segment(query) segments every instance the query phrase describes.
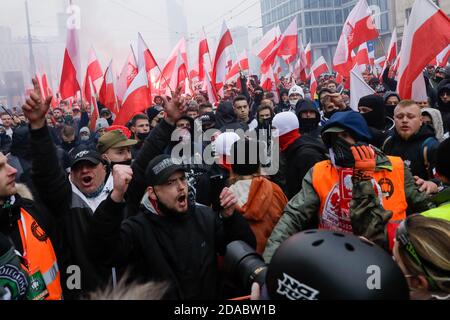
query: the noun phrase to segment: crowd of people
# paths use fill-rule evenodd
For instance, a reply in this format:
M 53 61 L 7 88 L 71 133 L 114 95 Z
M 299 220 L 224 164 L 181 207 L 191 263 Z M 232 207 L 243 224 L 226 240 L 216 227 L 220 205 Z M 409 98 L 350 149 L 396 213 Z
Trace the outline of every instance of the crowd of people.
M 93 293 L 106 287 L 126 291 L 128 282 L 144 285 L 145 297 L 191 300 L 206 299 L 227 299 L 251 293 L 227 278 L 223 258 L 229 243 L 240 240 L 252 247 L 269 265 L 279 249 L 299 232 L 318 229 L 357 236 L 395 258 L 396 281 L 405 278 L 412 299 L 450 299 L 450 81 L 450 69 L 429 66 L 424 72 L 429 100 L 425 101 L 404 100 L 395 92 L 396 84 L 386 71 L 380 79 L 366 70 L 364 80 L 377 92 L 359 99 L 358 111 L 350 109 L 351 92 L 331 74 L 323 74 L 318 80 L 318 94 L 311 96 L 308 84 L 289 77 L 282 78 L 276 91 L 267 92 L 260 86 L 258 77 L 241 75 L 237 82 L 225 85 L 223 95 L 218 103 L 209 103 L 207 93 L 197 89 L 192 96 L 176 90 L 171 97 L 157 96 L 124 126 L 114 125 L 115 114 L 99 104 L 99 116 L 93 124 L 91 108 L 82 101 L 50 108 L 51 97 L 42 98 L 37 81 L 33 80 L 34 90 L 20 110 L 1 109 L 0 141 L 0 299 L 76 299 L 104 296 Z M 330 250 L 320 260 L 332 272 L 339 250 Z M 351 286 L 335 285 L 343 291 L 333 298 L 356 297 Z M 145 284 L 151 281 L 162 290 L 160 295 Z M 302 283 L 308 284 L 308 277 L 298 272 Z M 204 154 L 210 154 L 214 161 L 209 163 Z M 350 276 L 346 281 L 364 281 Z M 128 296 L 110 293 L 109 297 Z M 340 269 L 350 274 L 357 271 Z M 352 263 L 354 268 L 364 264 Z

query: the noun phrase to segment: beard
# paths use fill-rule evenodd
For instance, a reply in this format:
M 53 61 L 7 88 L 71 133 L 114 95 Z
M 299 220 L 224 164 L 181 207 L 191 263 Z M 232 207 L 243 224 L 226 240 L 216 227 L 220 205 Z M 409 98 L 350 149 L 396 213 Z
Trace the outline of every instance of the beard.
M 176 217 L 188 212 L 191 205 L 189 200 L 188 202 L 187 208 L 185 211 L 181 211 L 181 212 L 171 208 L 167 207 L 164 203 L 160 201 L 159 197 L 157 197 L 157 205 L 159 210 L 163 215 L 172 217 Z

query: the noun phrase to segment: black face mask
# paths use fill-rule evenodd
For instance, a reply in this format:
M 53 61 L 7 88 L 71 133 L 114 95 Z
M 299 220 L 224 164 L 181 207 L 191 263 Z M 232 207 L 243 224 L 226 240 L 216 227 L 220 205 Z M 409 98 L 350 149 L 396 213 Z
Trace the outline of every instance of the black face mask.
M 269 119 L 259 120 L 258 123 L 258 128 L 261 129 L 269 129 L 271 127 L 272 123 L 272 118 L 267 118 Z
M 112 126 L 114 121 L 113 121 L 112 117 L 108 119 L 107 120 L 107 121 L 110 127 L 111 126 Z
M 132 162 L 131 158 L 130 160 L 120 161 L 122 162 L 117 162 L 111 161 L 110 164 L 110 168 L 112 169 L 114 165 L 126 165 L 131 166 Z
M 340 111 L 337 109 L 335 109 L 329 112 L 324 112 L 324 117 L 328 119 L 330 119 L 332 115 Z
M 381 119 L 379 115 L 374 111 L 370 111 L 372 112 L 369 112 L 361 114 L 366 121 L 369 127 L 375 128 L 381 130 L 383 130 L 385 126 L 385 124 L 384 119 Z
M 339 137 L 338 137 L 332 146 L 332 149 L 334 154 L 335 164 L 338 166 L 348 168 L 353 168 L 355 163 L 355 161 L 353 155 L 351 151 L 351 147 L 352 145 L 350 144 L 345 140 Z
M 386 116 L 387 116 L 391 118 L 395 117 L 394 116 L 394 110 L 396 106 L 390 105 L 385 104 L 385 108 Z
M 299 121 L 299 129 L 301 133 L 309 133 L 317 129 L 320 121 L 320 118 L 300 118 Z
M 254 100 L 256 104 L 260 104 L 263 98 L 263 93 L 259 94 L 255 94 L 254 96 Z
M 137 133 L 137 136 L 140 141 L 141 141 L 145 140 L 148 136 L 150 132 L 145 132 L 147 133 Z
M 441 77 L 435 76 L 435 77 L 436 82 L 440 82 L 445 78 Z
M 68 152 L 75 147 L 75 141 L 70 141 L 72 142 L 62 142 L 61 146 L 64 150 Z

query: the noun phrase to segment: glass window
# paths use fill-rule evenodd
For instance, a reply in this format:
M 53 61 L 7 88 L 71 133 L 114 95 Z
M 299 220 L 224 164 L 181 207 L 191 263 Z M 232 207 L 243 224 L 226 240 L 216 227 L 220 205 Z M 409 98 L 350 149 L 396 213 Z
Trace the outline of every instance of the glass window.
M 342 27 L 336 27 L 335 30 L 336 37 L 337 41 L 338 41 L 342 32 Z
M 319 0 L 310 0 L 310 8 L 318 8 L 318 6 Z
M 343 24 L 342 13 L 342 11 L 340 10 L 336 10 L 334 11 L 335 17 L 335 23 L 338 24 Z
M 380 3 L 380 7 L 381 11 L 387 11 L 388 9 L 388 7 L 387 0 L 381 0 Z
M 336 7 L 340 7 L 341 5 L 341 0 L 334 0 L 334 6 Z
M 319 8 L 324 8 L 326 5 L 325 0 L 319 0 Z
M 388 14 L 386 13 L 381 15 L 381 30 L 383 30 L 384 31 L 389 29 L 388 26 Z
M 307 29 L 306 30 L 306 36 L 305 43 L 307 43 L 311 41 L 312 41 L 312 30 L 313 29 L 309 28 Z
M 328 8 L 332 8 L 333 6 L 333 0 L 327 0 L 326 3 L 326 7 Z
M 326 42 L 330 41 L 328 39 L 327 29 L 326 28 L 322 28 L 320 29 L 321 33 L 321 38 L 322 42 Z
M 312 25 L 315 25 L 316 26 L 320 24 L 319 17 L 319 13 L 317 12 L 312 12 Z
M 320 14 L 320 23 L 321 25 L 325 25 L 329 23 L 327 23 L 326 11 L 320 11 L 319 16 Z
M 298 14 L 297 17 L 297 22 L 299 27 L 302 27 L 302 19 L 301 14 Z
M 327 20 L 328 24 L 335 24 L 333 11 L 331 10 L 329 10 L 326 12 L 327 16 Z
M 311 12 L 305 12 L 305 24 L 306 26 L 310 26 L 312 25 L 311 16 Z
M 315 28 L 313 29 L 312 30 L 312 42 L 316 43 L 320 43 L 321 42 L 320 35 L 320 30 L 319 28 Z

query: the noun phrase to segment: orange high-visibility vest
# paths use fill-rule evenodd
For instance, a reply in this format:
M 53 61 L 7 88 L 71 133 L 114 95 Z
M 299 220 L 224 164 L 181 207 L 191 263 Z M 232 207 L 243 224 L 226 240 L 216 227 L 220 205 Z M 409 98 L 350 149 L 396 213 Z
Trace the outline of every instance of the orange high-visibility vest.
M 388 156 L 393 168 L 392 172 L 386 169 L 374 172 L 374 179 L 378 184 L 381 189 L 382 197 L 382 204 L 384 209 L 392 211 L 393 214 L 389 222 L 397 224 L 406 218 L 407 201 L 405 193 L 404 166 L 402 159 L 398 157 L 394 157 Z M 339 183 L 339 175 L 337 169 L 328 160 L 317 163 L 313 168 L 312 181 L 315 190 L 320 200 L 319 222 L 319 226 L 323 227 L 323 219 L 324 209 L 328 204 L 328 211 L 330 201 L 336 201 L 337 194 L 332 194 L 336 192 L 336 188 Z M 340 222 L 336 221 L 336 226 Z M 339 220 L 339 217 L 335 220 Z
M 55 253 L 51 241 L 36 221 L 25 209 L 21 208 L 21 219 L 18 221 L 20 234 L 23 248 L 23 257 L 27 264 L 24 269 L 28 272 L 29 275 L 37 270 L 40 271 L 45 282 L 49 294 L 44 300 L 62 300 L 62 291 L 60 281 L 60 274 Z

